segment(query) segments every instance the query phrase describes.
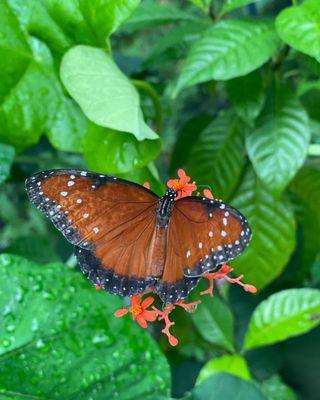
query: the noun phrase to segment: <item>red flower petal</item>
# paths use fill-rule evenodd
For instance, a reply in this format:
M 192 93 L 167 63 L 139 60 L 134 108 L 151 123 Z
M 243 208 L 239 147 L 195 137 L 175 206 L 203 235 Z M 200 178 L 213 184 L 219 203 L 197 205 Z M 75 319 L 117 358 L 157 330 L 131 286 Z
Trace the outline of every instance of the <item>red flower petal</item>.
M 149 182 L 145 182 L 143 185 L 145 188 L 150 189 L 150 183 Z
M 140 295 L 135 295 L 137 296 L 133 296 L 132 295 L 131 300 L 132 307 L 134 307 L 138 305 L 140 305 L 141 297 Z
M 210 199 L 214 199 L 213 195 L 211 191 L 212 190 L 206 189 L 203 191 L 205 197 Z
M 121 317 L 129 312 L 129 310 L 127 309 L 120 309 L 118 310 L 113 314 L 117 317 Z
M 151 296 L 150 296 L 146 298 L 142 301 L 141 306 L 144 309 L 148 308 L 154 301 L 154 298 Z
M 155 321 L 155 320 L 157 317 L 156 313 L 154 311 L 148 310 L 146 310 L 141 314 L 143 318 L 147 321 Z
M 147 327 L 147 321 L 143 318 L 142 314 L 139 315 L 135 317 L 135 318 L 137 322 L 142 328 L 146 329 Z

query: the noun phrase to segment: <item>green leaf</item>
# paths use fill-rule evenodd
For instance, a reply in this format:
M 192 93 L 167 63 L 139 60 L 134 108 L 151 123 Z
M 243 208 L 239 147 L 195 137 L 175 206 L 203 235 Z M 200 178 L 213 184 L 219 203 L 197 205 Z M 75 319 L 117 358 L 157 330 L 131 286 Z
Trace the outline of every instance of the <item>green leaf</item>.
M 131 134 L 119 132 L 92 124 L 90 124 L 89 129 L 84 140 L 84 157 L 90 169 L 104 173 L 111 174 L 124 173 L 134 169 L 144 167 L 151 161 L 157 157 L 161 149 L 161 140 L 147 140 L 139 141 Z
M 27 2 L 23 0 L 8 0 L 11 8 L 18 17 L 21 23 L 29 34 L 40 39 L 46 43 L 54 53 L 60 56 L 71 47 L 77 44 L 85 44 L 106 47 L 108 38 L 131 14 L 139 4 L 141 0 L 94 0 L 90 1 L 82 0 L 70 0 L 66 2 L 62 2 L 58 0 L 46 0 Z
M 125 132 L 132 133 L 138 140 L 149 139 L 157 139 L 158 135 L 144 122 L 142 112 L 140 106 L 139 96 L 135 88 L 124 74 L 119 69 L 110 56 L 101 49 L 94 48 L 87 46 L 76 46 L 68 51 L 64 56 L 61 65 L 60 72 L 61 78 L 69 93 L 78 103 L 87 117 L 96 124 L 105 127 Z
M 208 295 L 202 299 L 201 304 L 197 307 L 197 312 L 191 315 L 191 317 L 197 330 L 204 339 L 208 342 L 233 353 L 234 351 L 233 324 L 234 326 L 233 316 L 229 307 L 222 299 L 216 296 L 212 300 Z
M 269 190 L 275 194 L 281 193 L 303 164 L 307 155 L 311 134 L 310 135 L 309 120 L 307 114 L 293 93 L 285 87 L 281 86 L 275 90 L 261 118 L 257 123 L 257 127 L 247 139 L 246 144 L 248 154 L 256 172 L 259 177 Z
M 198 385 L 193 389 L 191 399 L 194 400 L 210 400 L 225 399 L 248 400 L 267 400 L 255 383 L 248 381 L 224 372 L 220 372 Z
M 175 89 L 175 95 L 184 88 L 203 82 L 211 80 L 226 80 L 241 76 L 253 71 L 265 63 L 277 50 L 279 46 L 279 40 L 271 22 L 263 20 L 224 20 L 219 22 L 214 26 L 205 31 L 200 39 L 196 41 L 190 50 L 179 77 Z
M 203 11 L 207 14 L 211 3 L 211 0 L 191 0 L 193 3 Z
M 150 27 L 154 28 L 156 26 L 178 21 L 191 20 L 196 19 L 192 15 L 172 5 L 166 4 L 160 4 L 156 2 L 150 1 L 143 1 L 128 20 L 125 25 L 125 30 L 129 30 L 129 31 L 147 28 Z
M 2 93 L 7 92 L 6 96 L 0 99 L 0 123 L 1 127 L 0 136 L 1 141 L 13 145 L 20 151 L 38 142 L 41 135 L 45 132 L 54 144 L 60 140 L 55 138 L 61 136 L 62 131 L 67 138 L 67 132 L 74 140 L 65 140 L 66 144 L 61 144 L 57 147 L 67 150 L 76 151 L 81 150 L 81 139 L 84 132 L 83 115 L 75 109 L 75 105 L 71 105 L 71 100 L 66 98 L 57 77 L 50 52 L 44 43 L 34 38 L 27 38 L 24 34 L 23 27 L 19 25 L 18 21 L 5 1 L 0 6 L 0 16 L 6 16 L 1 25 L 6 33 L 0 39 L 0 49 L 1 69 L 11 76 L 0 81 L 6 81 L 6 87 L 2 87 Z
M 268 379 L 263 381 L 260 387 L 261 387 L 261 391 L 264 393 L 268 400 L 297 400 L 298 398 L 297 396 L 292 389 L 281 380 L 280 376 L 276 375 L 274 375 L 269 378 Z
M 159 195 L 162 196 L 164 192 L 165 187 L 160 180 L 155 166 L 151 163 L 146 167 L 132 170 L 126 173 L 118 174 L 118 176 L 142 185 L 146 182 L 150 182 L 150 189 Z
M 6 145 L 0 143 L 0 184 L 2 183 L 9 177 L 10 173 L 11 164 L 12 164 L 15 152 L 13 147 Z
M 263 84 L 262 83 L 262 79 L 260 71 L 255 71 L 240 78 L 236 78 L 227 82 L 227 88 L 230 99 L 238 116 L 246 122 L 251 123 L 257 118 L 261 111 L 265 100 Z
M 250 373 L 247 364 L 245 360 L 242 356 L 234 354 L 235 355 L 224 355 L 218 358 L 214 358 L 205 364 L 200 371 L 198 378 L 196 383 L 199 384 L 210 377 L 220 372 L 226 372 L 230 374 L 234 375 L 245 380 L 251 380 Z
M 236 195 L 230 203 L 242 212 L 247 218 L 252 229 L 253 234 L 251 242 L 245 252 L 236 260 L 232 262 L 237 274 L 241 273 L 245 274 L 245 282 L 252 284 L 261 289 L 277 277 L 283 270 L 287 263 L 295 245 L 295 222 L 293 212 L 290 205 L 286 200 L 274 198 L 265 188 L 257 178 L 252 170 L 249 169 L 246 173 Z
M 261 0 L 223 0 L 223 4 L 222 9 L 220 14 L 223 15 L 237 9 L 247 5 L 255 2 L 259 2 Z
M 120 399 L 131 399 L 146 398 L 150 395 L 168 395 L 169 377 L 169 370 L 167 362 L 149 335 L 143 331 L 128 316 L 117 320 L 112 313 L 123 304 L 119 298 L 94 289 L 77 271 L 71 270 L 61 264 L 40 265 L 16 256 L 0 255 L 0 265 L 2 279 L 0 289 L 1 328 L 0 335 L 0 377 L 1 395 L 9 395 L 16 392 L 26 397 L 58 399 L 100 399 L 113 398 L 116 392 Z
M 275 293 L 259 304 L 253 312 L 245 339 L 245 348 L 246 350 L 282 341 L 290 337 L 298 335 L 309 331 L 320 323 L 319 315 L 320 311 L 320 290 L 307 288 L 301 289 L 291 289 L 285 290 Z
M 211 185 L 215 197 L 227 199 L 235 188 L 242 173 L 245 161 L 245 151 L 244 140 L 245 128 L 239 119 L 230 113 L 222 113 L 211 122 L 200 135 L 197 141 L 193 147 L 190 154 L 189 161 L 190 175 L 200 184 Z
M 299 172 L 291 183 L 290 188 L 291 192 L 295 195 L 294 202 L 296 206 L 296 211 L 297 217 L 302 229 L 303 239 L 301 247 L 303 252 L 301 262 L 302 266 L 308 270 L 315 261 L 320 251 L 320 245 L 319 241 L 320 233 L 320 211 L 319 207 L 320 201 L 320 170 L 319 163 L 316 161 L 307 163 Z
M 318 0 L 306 0 L 301 5 L 289 7 L 283 10 L 276 18 L 276 28 L 281 39 L 295 49 L 313 57 L 320 63 L 320 9 Z

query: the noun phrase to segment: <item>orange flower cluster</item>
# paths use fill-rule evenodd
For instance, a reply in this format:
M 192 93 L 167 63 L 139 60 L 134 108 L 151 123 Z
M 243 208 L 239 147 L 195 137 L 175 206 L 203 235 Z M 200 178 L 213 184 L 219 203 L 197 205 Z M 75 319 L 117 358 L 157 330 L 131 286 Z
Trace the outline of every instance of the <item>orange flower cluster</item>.
M 186 304 L 184 300 L 179 301 L 175 304 L 168 304 L 162 311 L 152 305 L 154 301 L 152 294 L 147 297 L 144 297 L 148 292 L 143 294 L 131 297 L 131 307 L 120 309 L 113 314 L 117 317 L 121 317 L 131 312 L 132 316 L 142 328 L 147 328 L 148 322 L 163 321 L 166 326 L 161 330 L 168 338 L 170 345 L 174 346 L 178 345 L 178 340 L 170 331 L 170 327 L 176 324 L 169 317 L 171 312 L 178 306 L 183 308 L 189 312 L 195 312 L 197 307 L 201 302 L 200 300 Z M 223 280 L 230 283 L 235 283 L 243 287 L 246 292 L 256 293 L 258 291 L 253 285 L 242 283 L 243 275 L 232 279 L 229 275 L 234 269 L 226 264 L 216 272 L 210 272 L 203 275 L 209 282 L 209 287 L 199 294 L 204 295 L 209 294 L 212 298 L 214 294 L 214 284 L 215 280 Z M 171 179 L 167 182 L 167 186 L 177 191 L 178 193 L 177 199 L 192 195 L 197 188 L 195 182 L 190 183 L 190 178 L 183 169 L 179 169 L 178 172 L 179 179 Z M 204 196 L 210 199 L 214 199 L 213 195 L 208 188 L 203 191 Z M 144 186 L 150 189 L 150 185 L 147 181 Z

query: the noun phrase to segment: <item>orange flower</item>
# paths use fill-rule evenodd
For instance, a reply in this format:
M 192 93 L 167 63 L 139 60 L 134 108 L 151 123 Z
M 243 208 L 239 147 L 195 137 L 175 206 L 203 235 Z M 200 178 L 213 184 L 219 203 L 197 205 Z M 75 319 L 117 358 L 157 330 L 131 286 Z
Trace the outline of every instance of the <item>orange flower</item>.
M 203 192 L 205 197 L 210 199 L 214 199 L 214 197 L 211 191 L 212 190 L 206 189 L 205 188 Z
M 121 317 L 129 312 L 132 313 L 132 316 L 142 328 L 147 328 L 147 321 L 154 322 L 157 317 L 156 312 L 151 310 L 146 309 L 154 302 L 154 298 L 152 296 L 145 298 L 141 303 L 142 297 L 141 295 L 131 296 L 131 307 L 117 310 L 114 314 L 117 317 Z
M 191 178 L 190 177 L 186 175 L 185 171 L 183 169 L 179 169 L 178 172 L 179 179 L 172 179 L 168 180 L 167 185 L 168 187 L 173 189 L 178 192 L 178 197 L 177 195 L 176 200 L 184 197 L 191 196 L 193 191 L 195 191 L 197 188 L 194 181 L 193 183 L 189 183 Z

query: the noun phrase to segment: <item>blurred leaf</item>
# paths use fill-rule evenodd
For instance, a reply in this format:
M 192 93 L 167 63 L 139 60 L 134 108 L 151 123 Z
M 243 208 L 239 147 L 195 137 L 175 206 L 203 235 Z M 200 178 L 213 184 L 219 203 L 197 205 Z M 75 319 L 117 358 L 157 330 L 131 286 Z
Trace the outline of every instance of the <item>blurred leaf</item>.
M 191 0 L 192 2 L 206 13 L 208 13 L 209 8 L 211 3 L 211 0 Z
M 187 163 L 189 159 L 191 150 L 193 146 L 197 141 L 201 133 L 208 125 L 212 121 L 212 117 L 208 115 L 199 115 L 187 121 L 181 128 L 178 133 L 178 136 L 173 150 L 171 163 L 170 168 L 170 173 L 176 173 L 178 169 L 184 167 Z
M 201 304 L 197 307 L 197 312 L 191 315 L 191 317 L 197 330 L 206 341 L 216 346 L 221 347 L 231 352 L 234 352 L 233 322 L 233 316 L 229 307 L 222 299 L 216 296 L 213 299 L 208 296 L 203 296 Z
M 178 26 L 175 26 L 169 31 L 159 38 L 155 44 L 152 48 L 150 53 L 146 61 L 147 65 L 148 64 L 154 63 L 160 55 L 170 49 L 178 47 L 183 48 L 184 52 L 186 51 L 188 46 L 200 37 L 203 31 L 209 27 L 207 21 L 190 21 L 186 23 Z M 173 58 L 174 61 L 176 59 L 176 55 Z
M 320 201 L 320 168 L 319 163 L 317 161 L 307 163 L 299 172 L 291 183 L 290 188 L 296 197 L 293 199 L 296 206 L 296 210 L 298 221 L 301 225 L 303 236 L 303 241 L 302 245 L 303 249 L 303 253 L 301 263 L 302 267 L 309 269 L 312 264 L 320 252 L 320 244 L 319 240 L 320 234 L 320 211 L 319 207 Z
M 243 169 L 245 161 L 245 153 L 244 138 L 245 130 L 243 125 L 239 119 L 230 113 L 220 113 L 201 133 L 190 153 L 189 160 L 190 175 L 200 184 L 211 185 L 215 197 L 227 199 L 231 194 L 237 185 Z
M 128 318 L 118 319 L 111 314 L 123 303 L 119 299 L 104 292 L 98 292 L 78 273 L 61 264 L 40 265 L 16 256 L 0 255 L 0 265 L 2 278 L 0 300 L 2 315 L 0 338 L 0 374 L 1 394 L 22 393 L 26 396 L 56 399 L 104 399 L 114 397 L 116 392 L 121 399 L 130 399 L 145 398 L 149 395 L 168 395 L 169 371 L 166 361 L 148 334 L 144 332 Z
M 258 20 L 222 20 L 212 27 L 205 31 L 200 39 L 195 42 L 190 51 L 185 62 L 175 88 L 175 95 L 183 89 L 193 85 L 211 80 L 226 80 L 241 76 L 253 71 L 262 65 L 275 53 L 279 46 L 279 40 L 277 36 L 272 23 L 268 21 Z
M 90 124 L 89 129 L 85 137 L 84 144 L 84 157 L 90 169 L 103 173 L 111 174 L 124 173 L 134 169 L 144 167 L 151 161 L 157 157 L 161 149 L 161 140 L 147 140 L 139 141 L 131 134 L 119 132 L 92 124 Z
M 219 372 L 226 372 L 230 374 L 234 375 L 245 380 L 251 380 L 250 372 L 247 365 L 245 360 L 242 356 L 234 354 L 235 355 L 224 355 L 218 358 L 214 358 L 205 364 L 201 370 L 197 379 L 197 384 L 201 383 L 205 380 Z
M 253 383 L 230 374 L 224 372 L 220 372 L 198 385 L 193 389 L 191 399 L 194 400 L 210 400 L 225 399 L 248 400 L 268 400 L 261 392 L 257 385 Z
M 94 48 L 87 46 L 76 46 L 68 51 L 63 58 L 60 71 L 62 81 L 71 95 L 78 103 L 88 118 L 98 125 L 109 128 L 125 132 L 132 133 L 138 140 L 149 139 L 157 139 L 158 135 L 144 122 L 142 112 L 140 106 L 139 96 L 136 90 L 125 75 L 119 69 L 110 56 L 101 49 Z
M 268 400 L 297 400 L 298 398 L 292 389 L 284 383 L 278 375 L 273 375 L 268 379 L 262 382 L 261 386 L 261 391 L 264 393 Z
M 261 289 L 277 277 L 282 271 L 287 263 L 295 245 L 295 224 L 293 212 L 290 206 L 286 200 L 275 199 L 264 187 L 259 181 L 252 170 L 248 170 L 245 175 L 236 195 L 231 202 L 232 205 L 244 213 L 250 224 L 253 232 L 252 240 L 245 252 L 236 260 L 231 262 L 236 268 L 236 274 L 245 273 L 245 281 Z
M 124 173 L 118 174 L 118 176 L 123 178 L 137 183 L 141 185 L 142 185 L 146 182 L 150 182 L 150 189 L 156 193 L 161 196 L 163 195 L 165 186 L 162 183 L 157 176 L 156 177 L 153 170 L 155 167 L 149 164 L 148 166 L 143 168 L 131 170 L 131 171 Z
M 25 2 L 25 0 L 8 0 L 10 6 L 18 17 L 21 23 L 32 36 L 34 36 L 47 43 L 52 51 L 61 55 L 71 47 L 76 44 L 88 44 L 106 47 L 108 37 L 130 16 L 133 11 L 139 4 L 141 0 L 93 0 L 89 1 L 83 0 L 70 0 L 66 2 L 62 2 L 59 0 L 46 0 Z
M 270 191 L 277 194 L 284 190 L 284 189 L 299 169 L 303 164 L 306 157 L 310 140 L 310 133 L 308 116 L 296 97 L 285 87 L 281 86 L 276 88 L 274 95 L 266 106 L 265 111 L 261 117 L 256 130 L 247 138 L 246 145 L 250 159 L 258 176 Z
M 249 4 L 256 2 L 259 2 L 259 0 L 223 0 L 223 6 L 221 11 L 221 15 L 223 15 L 237 9 Z
M 293 336 L 309 331 L 320 323 L 320 290 L 307 288 L 300 289 L 290 289 L 281 291 L 272 295 L 258 305 L 254 311 L 249 324 L 244 346 L 246 350 L 265 345 L 281 341 Z
M 3 144 L 0 143 L 0 184 L 6 180 L 9 176 L 10 174 L 11 164 L 12 164 L 15 152 L 13 147 Z
M 265 99 L 264 92 L 261 75 L 260 71 L 255 71 L 240 78 L 236 78 L 227 82 L 227 88 L 229 95 L 231 101 L 233 105 L 238 116 L 246 122 L 250 123 L 256 119 L 260 113 L 262 109 Z
M 315 58 L 320 63 L 320 15 L 319 0 L 306 0 L 301 5 L 289 7 L 283 10 L 276 18 L 276 28 L 281 39 L 292 47 Z
M 177 21 L 189 20 L 196 19 L 192 15 L 186 12 L 181 9 L 169 4 L 160 4 L 156 2 L 150 1 L 143 1 L 126 23 L 124 29 L 129 31 L 147 28 L 150 27 L 154 28 L 156 26 L 165 24 Z

